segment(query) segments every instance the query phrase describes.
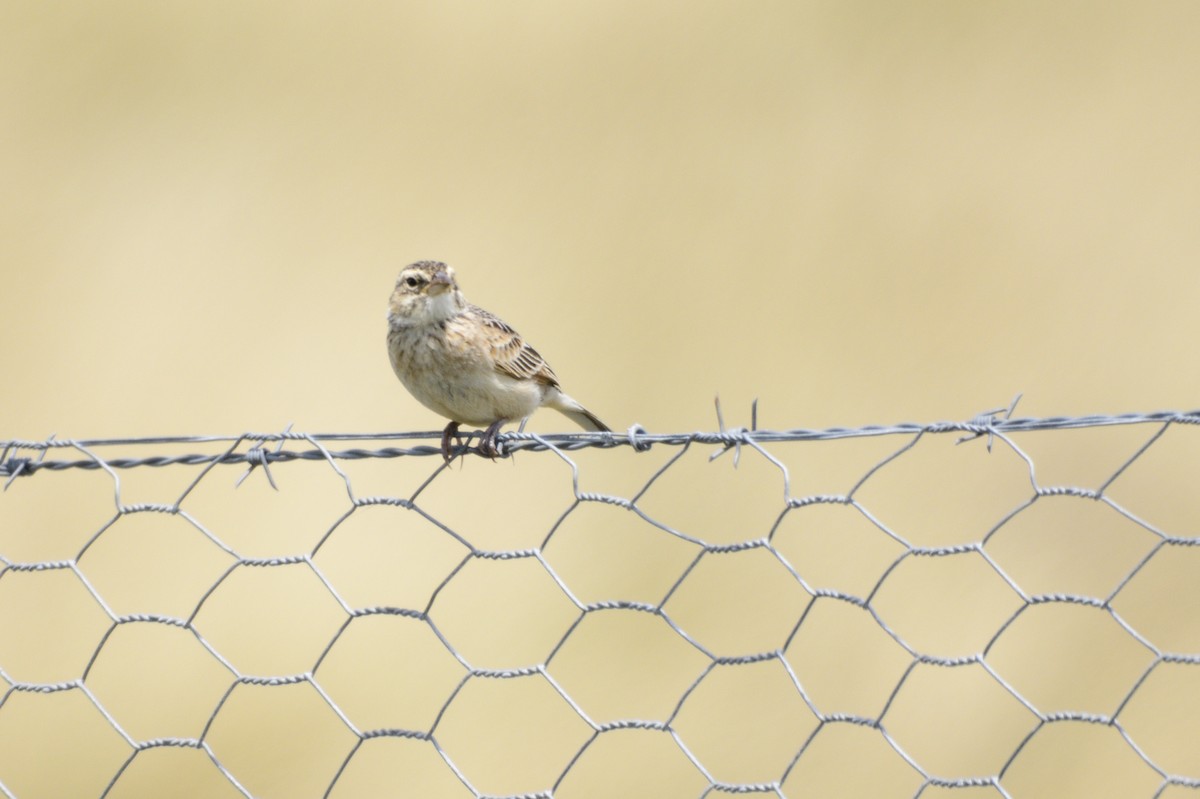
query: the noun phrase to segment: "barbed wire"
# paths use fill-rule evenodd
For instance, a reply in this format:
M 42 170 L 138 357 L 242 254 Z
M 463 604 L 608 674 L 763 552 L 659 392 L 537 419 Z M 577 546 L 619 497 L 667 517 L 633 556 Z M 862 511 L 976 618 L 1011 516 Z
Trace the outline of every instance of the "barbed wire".
M 147 754 L 164 749 L 200 752 L 227 789 L 243 797 L 291 796 L 273 788 L 252 754 L 225 743 L 214 730 L 230 716 L 246 727 L 250 741 L 283 734 L 243 708 L 242 691 L 303 689 L 349 734 L 350 745 L 329 755 L 328 765 L 297 759 L 285 767 L 303 777 L 304 796 L 468 795 L 476 799 L 623 795 L 591 785 L 589 792 L 571 781 L 594 780 L 598 786 L 622 775 L 619 767 L 605 769 L 605 743 L 622 734 L 665 736 L 673 753 L 656 756 L 653 767 L 673 776 L 662 796 L 706 796 L 736 792 L 785 798 L 820 793 L 818 773 L 829 770 L 844 796 L 873 769 L 890 776 L 856 795 L 917 797 L 937 789 L 986 788 L 1005 798 L 1028 793 L 1014 790 L 1028 761 L 1061 763 L 1104 774 L 1105 785 L 1125 787 L 1140 779 L 1145 792 L 1136 795 L 1163 797 L 1170 789 L 1200 789 L 1200 764 L 1163 741 L 1192 740 L 1199 729 L 1176 719 L 1180 684 L 1200 689 L 1200 608 L 1168 600 L 1169 619 L 1140 605 L 1160 582 L 1200 586 L 1200 567 L 1178 553 L 1200 547 L 1200 534 L 1164 529 L 1111 497 L 1109 489 L 1167 435 L 1168 430 L 1200 424 L 1200 411 L 1011 419 L 1015 404 L 961 422 L 871 425 L 856 428 L 758 430 L 756 408 L 749 428 L 726 428 L 718 404 L 717 432 L 651 433 L 635 425 L 624 433 L 545 435 L 517 431 L 499 438 L 503 455 L 543 452 L 570 468 L 572 494 L 535 545 L 502 548 L 478 531 L 456 530 L 449 510 L 427 500 L 431 484 L 451 471 L 441 462 L 440 433 L 249 433 L 225 436 L 0 441 L 0 474 L 7 489 L 52 485 L 36 475 L 70 471 L 106 471 L 115 486 L 116 512 L 73 549 L 55 557 L 23 558 L 9 554 L 46 531 L 12 523 L 0 534 L 0 740 L 17 749 L 25 738 L 82 738 L 90 750 L 100 734 L 31 728 L 17 697 L 79 696 L 128 752 L 109 770 L 95 765 L 94 794 L 107 797 L 131 781 Z M 298 461 L 325 461 L 344 485 L 349 502 L 316 540 L 271 557 L 251 554 L 205 525 L 190 503 L 199 484 L 220 464 L 258 468 L 278 491 L 271 467 Z M 985 514 L 978 531 L 955 541 L 922 540 L 872 488 L 925 439 L 951 434 L 957 443 L 986 438 L 988 458 L 995 441 L 1025 474 L 1027 488 L 996 490 L 1012 502 Z M 340 619 L 302 671 L 261 674 L 243 662 L 244 651 L 216 640 L 218 624 L 204 614 L 248 571 L 297 569 L 315 579 Z M 152 710 L 138 703 L 113 700 L 109 687 L 96 684 L 101 659 L 133 664 L 115 642 L 121 629 L 183 630 L 224 678 L 197 734 L 168 725 L 153 737 L 133 734 L 131 720 Z M 118 534 L 120 519 L 145 513 L 166 513 L 186 521 L 189 543 L 224 559 L 216 575 L 197 583 L 199 591 L 182 614 L 144 599 L 132 612 L 113 600 L 88 555 Z M 708 462 L 732 450 L 735 466 L 745 453 L 782 477 L 783 497 L 765 510 L 773 520 L 717 539 L 651 508 L 667 474 L 696 446 L 714 446 Z M 610 593 L 588 596 L 557 550 L 574 523 L 597 551 L 610 541 L 607 530 L 580 522 L 581 507 L 612 506 L 637 524 L 637 546 L 618 568 L 629 569 L 645 554 L 640 546 L 673 542 L 687 549 L 650 598 Z M 506 635 L 549 625 L 544 647 L 515 665 L 492 664 L 463 632 L 447 596 L 472 590 L 482 564 L 529 565 L 514 585 L 540 581 L 545 588 L 537 612 L 509 619 Z M 1097 613 L 1114 629 L 1097 639 L 1124 653 L 1123 666 L 1092 657 L 1085 666 L 1113 685 L 1107 700 L 1083 709 L 1064 707 L 1026 672 L 1053 673 L 1062 658 L 1023 644 L 1041 607 Z M 404 723 L 404 713 L 376 719 L 343 684 L 363 681 L 384 655 L 353 646 L 353 632 L 371 619 L 413 625 L 447 658 L 404 653 L 418 660 L 431 683 L 399 679 L 383 687 L 406 702 L 429 697 L 433 713 L 426 723 Z M 1021 433 L 1153 424 L 1144 439 L 1114 460 L 1101 479 L 1081 485 L 1039 482 L 1034 457 L 1015 441 Z M 480 685 L 534 685 L 526 736 L 514 752 L 546 760 L 539 776 L 514 789 L 474 750 L 504 742 L 504 713 L 480 729 L 461 720 L 478 709 Z M 818 445 L 844 439 L 903 439 L 852 477 L 840 493 L 796 492 L 781 445 Z M 352 537 L 350 521 L 368 506 L 411 515 L 436 539 L 462 552 L 443 562 L 417 546 L 394 557 L 367 548 L 338 570 L 325 553 Z M 626 494 L 580 490 L 579 451 L 677 449 Z M 1124 523 L 1125 546 L 1089 522 L 1072 525 L 1075 540 L 1056 549 L 1058 560 L 1038 571 L 1055 534 L 1053 525 L 1035 539 L 1018 532 L 1043 502 L 1086 500 Z M 413 482 L 414 490 L 387 496 L 357 496 L 343 462 L 438 456 L 432 473 Z M 404 769 L 365 780 L 371 741 L 410 742 L 433 754 L 450 783 L 425 789 Z M 966 651 L 920 642 L 895 594 L 949 612 L 968 604 L 963 623 L 975 633 Z M 11 799 L 62 794 L 60 770 L 36 753 L 6 758 L 0 745 L 0 794 Z M 193 466 L 200 473 L 160 503 L 123 504 L 120 470 Z M 359 578 L 385 560 L 388 568 L 429 578 L 422 601 L 352 600 Z M 25 653 L 47 637 L 84 640 L 85 663 L 69 679 L 39 679 Z M 600 700 L 634 691 L 646 673 L 678 672 L 656 715 L 607 715 Z M 943 759 L 942 749 L 963 743 L 962 728 L 1013 730 L 994 762 L 973 768 Z M 1121 744 L 1099 763 L 1058 745 L 1044 731 L 1073 724 L 1113 731 Z M 924 669 L 977 676 L 972 699 L 997 694 L 965 716 L 953 716 L 964 698 L 944 704 L 922 686 Z M 608 645 L 594 664 L 578 653 L 601 618 L 652 621 L 658 632 Z M 97 633 L 67 633 L 39 622 L 82 597 L 105 621 Z M 908 574 L 926 564 L 975 564 L 966 585 L 992 585 L 997 595 L 988 603 L 966 598 L 960 581 Z M 777 614 L 783 621 L 767 645 L 738 650 L 737 631 L 756 616 Z M 878 704 L 841 700 L 813 658 L 829 657 L 851 685 L 876 697 Z M 846 508 L 863 525 L 797 529 L 795 520 L 820 507 Z M 128 561 L 120 573 L 174 574 L 161 554 Z M 838 657 L 848 641 L 879 635 L 868 666 L 851 654 Z M 216 446 L 220 451 L 132 456 L 123 451 L 140 447 Z M 780 746 L 774 760 L 761 753 L 727 756 L 749 728 L 760 751 Z M 831 636 L 822 615 L 841 607 L 858 620 Z M 732 673 L 739 676 L 744 705 L 715 699 Z M 842 750 L 833 729 L 859 729 L 873 737 Z M 634 772 L 623 788 L 646 795 L 653 774 Z M 913 733 L 926 716 L 956 719 L 933 732 Z M 804 548 L 809 538 L 840 546 L 835 556 Z M 849 559 L 857 576 L 844 582 L 827 576 Z M 541 705 L 560 707 L 565 720 L 550 723 Z M 351 678 L 338 677 L 335 660 L 349 658 Z M 646 660 L 664 646 L 679 647 L 661 662 Z M 1096 643 L 1079 618 L 1079 646 Z M 1108 575 L 1081 589 L 1089 569 Z M 498 588 L 483 588 L 483 615 Z M 180 685 L 190 685 L 187 673 L 167 671 Z M 1045 788 L 1058 797 L 1095 794 Z M 159 658 L 157 651 L 139 649 L 133 658 Z M 398 535 L 408 516 L 389 517 Z
M 1200 425 L 1200 410 L 1031 418 L 995 418 L 985 414 L 969 420 L 814 429 L 762 430 L 742 428 L 712 432 L 650 433 L 637 424 L 624 433 L 535 434 L 520 432 L 502 433 L 497 439 L 503 454 L 554 449 L 565 451 L 628 446 L 640 451 L 656 446 L 715 445 L 728 448 L 742 445 L 831 440 L 884 436 L 959 432 L 970 438 L 1010 433 L 1158 423 L 1165 425 Z M 440 446 L 384 447 L 369 449 L 328 450 L 317 443 L 331 442 L 414 440 L 441 441 L 441 432 L 322 433 L 294 433 L 289 429 L 278 433 L 250 432 L 237 435 L 183 436 L 95 439 L 0 440 L 0 480 L 31 475 L 40 470 L 101 469 L 101 462 L 95 457 L 76 460 L 45 460 L 41 457 L 17 457 L 13 453 L 27 449 L 42 453 L 66 449 L 84 450 L 92 447 L 232 443 L 224 453 L 112 458 L 103 462 L 111 468 L 161 467 L 174 465 L 235 464 L 260 465 L 299 460 L 394 458 L 442 455 Z M 315 448 L 304 451 L 263 449 L 262 444 L 309 441 Z M 248 442 L 254 445 L 249 451 L 235 451 L 238 446 Z M 478 437 L 479 433 L 463 434 L 468 441 Z M 476 454 L 464 446 L 458 452 Z

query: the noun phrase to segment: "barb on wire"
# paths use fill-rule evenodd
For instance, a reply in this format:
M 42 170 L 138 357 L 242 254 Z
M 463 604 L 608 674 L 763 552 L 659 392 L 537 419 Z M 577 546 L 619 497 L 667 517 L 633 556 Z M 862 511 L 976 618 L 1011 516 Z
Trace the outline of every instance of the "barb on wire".
M 733 464 L 736 469 L 740 463 L 741 447 L 744 439 L 747 435 L 757 432 L 757 414 L 758 398 L 753 399 L 751 406 L 751 427 L 749 431 L 744 428 L 726 431 L 719 394 L 714 399 L 718 425 L 718 435 L 722 437 L 729 435 L 736 436 L 734 440 L 726 442 L 723 447 L 712 454 L 709 458 L 709 462 L 714 461 L 732 448 L 734 452 Z
M 41 465 L 45 457 L 48 447 L 41 449 L 36 459 L 22 458 L 10 458 L 8 453 L 18 445 L 14 442 L 6 442 L 3 451 L 0 455 L 0 475 L 9 474 L 3 490 L 7 491 L 12 482 L 19 476 L 31 473 Z M 52 433 L 46 440 L 48 444 L 54 441 L 56 434 Z
M 960 437 L 956 442 L 957 444 L 976 439 L 984 435 L 988 436 L 986 448 L 989 453 L 992 451 L 993 443 L 996 432 L 995 425 L 996 421 L 1006 421 L 1010 420 L 1017 404 L 1023 395 L 1019 392 L 1013 399 L 1007 408 L 1002 407 L 982 412 L 972 419 L 972 423 L 984 428 Z
M 249 464 L 248 468 L 236 482 L 234 487 L 239 487 L 257 466 L 262 466 L 263 470 L 272 489 L 279 491 L 270 470 L 270 461 L 268 453 L 262 446 L 261 442 L 256 444 L 246 452 L 246 457 Z M 280 438 L 274 451 L 275 456 L 279 454 L 283 446 L 284 438 Z M 283 434 L 285 436 L 291 432 L 293 424 L 289 423 L 284 429 Z

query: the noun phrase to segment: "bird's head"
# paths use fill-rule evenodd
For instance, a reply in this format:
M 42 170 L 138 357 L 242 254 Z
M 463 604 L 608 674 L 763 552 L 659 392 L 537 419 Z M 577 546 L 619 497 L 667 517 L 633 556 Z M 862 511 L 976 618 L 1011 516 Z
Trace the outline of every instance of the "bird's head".
M 445 263 L 437 261 L 419 261 L 405 267 L 400 273 L 389 303 L 389 320 L 394 324 L 412 326 L 438 323 L 456 316 L 467 305 L 458 287 L 453 269 Z

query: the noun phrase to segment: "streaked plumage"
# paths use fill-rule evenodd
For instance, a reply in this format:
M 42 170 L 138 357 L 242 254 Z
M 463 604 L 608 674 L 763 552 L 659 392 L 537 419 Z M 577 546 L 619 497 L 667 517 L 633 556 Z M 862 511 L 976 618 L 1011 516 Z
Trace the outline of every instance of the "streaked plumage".
M 412 395 L 428 408 L 451 420 L 443 435 L 443 454 L 448 460 L 450 440 L 462 423 L 488 428 L 479 445 L 481 453 L 495 456 L 495 436 L 503 424 L 521 420 L 543 405 L 558 410 L 587 430 L 606 431 L 610 428 L 561 390 L 556 376 L 543 357 L 510 326 L 486 310 L 467 303 L 457 285 L 452 268 L 438 261 L 419 261 L 402 269 L 389 303 L 388 349 L 393 370 Z

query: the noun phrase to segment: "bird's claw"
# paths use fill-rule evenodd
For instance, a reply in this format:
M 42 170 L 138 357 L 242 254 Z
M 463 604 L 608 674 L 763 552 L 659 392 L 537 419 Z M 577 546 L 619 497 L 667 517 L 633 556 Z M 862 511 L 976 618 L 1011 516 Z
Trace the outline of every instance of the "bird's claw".
M 478 453 L 493 460 L 503 454 L 497 445 L 496 439 L 499 431 L 503 423 L 502 419 L 489 425 L 486 429 L 483 434 L 477 447 Z
M 442 432 L 441 450 L 444 460 L 447 465 L 451 462 L 453 456 L 451 452 L 451 441 L 452 437 L 461 449 L 463 443 L 462 438 L 458 435 L 459 423 L 451 421 Z

